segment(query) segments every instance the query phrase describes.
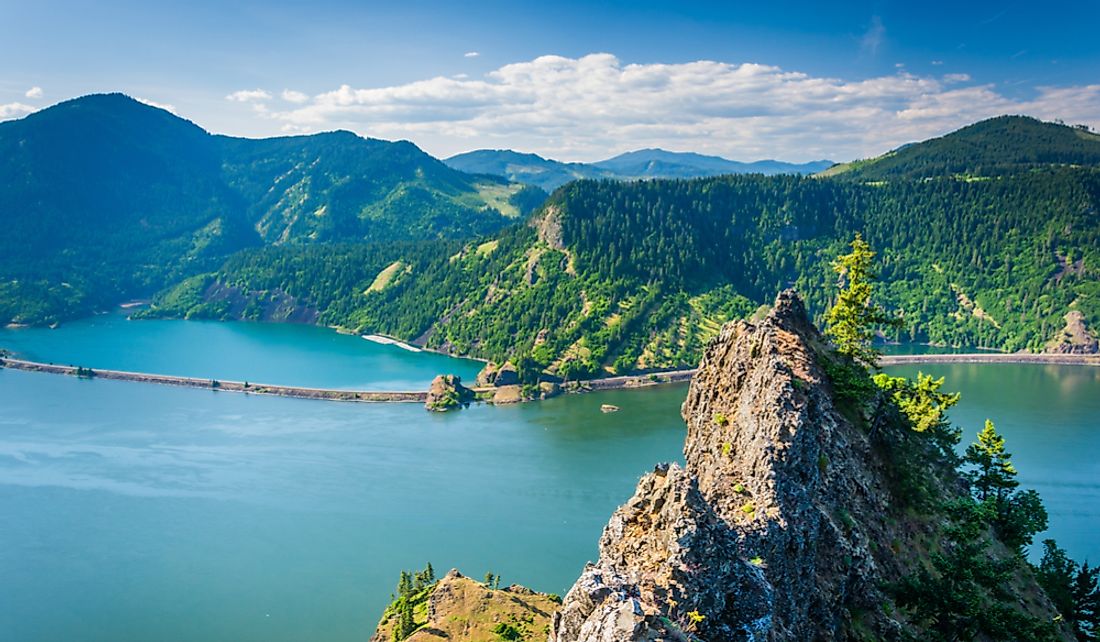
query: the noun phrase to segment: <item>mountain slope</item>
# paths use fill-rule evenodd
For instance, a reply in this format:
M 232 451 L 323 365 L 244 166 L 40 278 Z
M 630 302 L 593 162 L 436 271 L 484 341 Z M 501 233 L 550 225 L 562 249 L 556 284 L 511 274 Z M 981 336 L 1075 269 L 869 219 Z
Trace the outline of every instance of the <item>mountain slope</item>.
M 210 280 L 260 294 L 278 289 L 317 305 L 315 284 L 340 274 L 341 288 L 325 292 L 321 322 L 392 335 L 438 349 L 497 360 L 526 357 L 555 374 L 568 378 L 692 366 L 723 322 L 749 315 L 778 291 L 793 284 L 806 293 L 811 311 L 819 316 L 829 304 L 836 280 L 830 264 L 858 231 L 880 252 L 883 302 L 906 316 L 907 327 L 890 337 L 1010 350 L 1040 350 L 1065 332 L 1067 314 L 1074 310 L 1075 334 L 1095 335 L 1100 327 L 1100 172 L 1084 169 L 1060 169 L 989 181 L 898 181 L 883 185 L 792 176 L 727 176 L 687 181 L 577 181 L 558 190 L 528 226 L 506 230 L 490 240 L 434 248 L 375 248 L 368 259 L 361 249 L 342 258 L 334 254 L 291 263 L 267 250 L 247 253 L 248 265 L 227 265 Z M 203 297 L 194 293 L 157 302 L 163 314 L 204 314 Z M 402 267 L 380 288 L 370 288 L 381 270 L 399 261 Z
M 1100 166 L 1100 135 L 1081 128 L 1046 122 L 1023 116 L 1001 116 L 973 124 L 939 138 L 908 145 L 876 158 L 838 165 L 823 172 L 822 176 L 839 176 L 859 180 L 915 179 L 957 176 L 988 177 L 1062 165 Z
M 532 208 L 531 189 L 493 177 L 473 177 L 451 169 L 409 143 L 367 140 L 346 132 L 261 140 L 212 136 L 194 124 L 118 93 L 77 98 L 15 121 L 0 123 L 0 226 L 0 322 L 47 322 L 107 307 L 125 297 L 146 295 L 184 276 L 213 268 L 235 251 L 265 243 L 463 238 L 495 232 Z
M 692 153 L 669 152 L 661 149 L 646 149 L 630 152 L 596 163 L 565 163 L 540 157 L 534 154 L 525 154 L 507 150 L 479 150 L 454 156 L 443 161 L 452 167 L 468 173 L 495 175 L 514 181 L 536 185 L 550 192 L 569 181 L 581 179 L 613 179 L 628 180 L 658 178 L 690 178 L 732 174 L 757 173 L 768 175 L 791 173 L 809 174 L 821 171 L 833 165 L 832 161 L 820 161 L 798 164 L 767 160 L 746 163 Z

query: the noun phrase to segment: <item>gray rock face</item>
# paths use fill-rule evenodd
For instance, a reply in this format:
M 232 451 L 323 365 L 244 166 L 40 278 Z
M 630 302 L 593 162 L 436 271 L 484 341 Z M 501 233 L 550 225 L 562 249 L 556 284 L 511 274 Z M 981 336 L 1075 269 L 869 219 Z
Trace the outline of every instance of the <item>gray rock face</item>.
M 488 362 L 478 374 L 474 385 L 481 387 L 487 387 L 492 386 L 501 387 L 519 384 L 519 378 L 518 373 L 514 365 L 510 361 L 498 366 L 498 365 L 492 362 Z
M 883 613 L 881 583 L 899 576 L 893 554 L 877 559 L 871 543 L 892 542 L 886 519 L 889 495 L 881 464 L 867 436 L 834 408 L 829 385 L 816 357 L 826 344 L 808 318 L 801 301 L 790 291 L 780 295 L 772 312 L 760 324 L 730 323 L 708 348 L 681 411 L 689 427 L 684 450 L 687 467 L 660 469 L 642 479 L 633 498 L 616 512 L 602 534 L 598 563 L 589 566 L 568 594 L 551 630 L 551 642 L 602 640 L 816 640 L 849 638 L 856 612 L 860 627 L 877 639 L 897 639 L 903 626 Z
M 437 375 L 433 380 L 429 388 L 425 402 L 425 407 L 428 411 L 443 412 L 459 408 L 468 403 L 474 399 L 474 392 L 462 385 L 460 377 L 448 374 L 446 375 Z
M 554 617 L 554 640 L 677 640 L 693 634 L 708 639 L 749 639 L 769 629 L 772 593 L 760 567 L 743 557 L 736 533 L 717 515 L 701 495 L 694 479 L 678 465 L 661 466 L 641 479 L 634 497 L 613 515 L 600 541 L 600 563 L 588 566 L 564 600 L 562 610 Z

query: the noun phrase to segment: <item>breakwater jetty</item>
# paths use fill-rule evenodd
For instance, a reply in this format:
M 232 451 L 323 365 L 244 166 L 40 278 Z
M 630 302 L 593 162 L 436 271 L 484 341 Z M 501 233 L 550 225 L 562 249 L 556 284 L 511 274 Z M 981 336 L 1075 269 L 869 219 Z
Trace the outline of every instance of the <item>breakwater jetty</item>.
M 425 403 L 428 391 L 372 391 L 314 388 L 142 373 L 51 364 L 0 356 L 0 366 L 18 370 L 92 378 L 170 385 L 218 391 L 258 394 L 317 400 L 353 402 L 398 402 Z M 997 363 L 1100 366 L 1100 354 L 964 353 L 946 354 L 890 355 L 880 357 L 878 365 L 885 366 L 916 364 Z M 695 375 L 696 369 L 687 369 L 569 382 L 562 385 L 563 392 L 576 393 L 606 390 L 630 389 L 687 382 Z M 473 391 L 483 393 L 492 392 L 493 388 L 472 388 Z
M 0 366 L 17 370 L 93 378 L 170 385 L 218 391 L 334 401 L 357 402 L 424 402 L 428 391 L 368 391 L 314 388 L 165 375 L 49 364 L 4 357 L 0 359 Z

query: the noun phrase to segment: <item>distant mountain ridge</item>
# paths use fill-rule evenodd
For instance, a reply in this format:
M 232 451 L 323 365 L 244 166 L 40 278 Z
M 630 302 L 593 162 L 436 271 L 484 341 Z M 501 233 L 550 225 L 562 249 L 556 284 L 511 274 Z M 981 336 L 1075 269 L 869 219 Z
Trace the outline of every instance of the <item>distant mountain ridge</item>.
M 466 238 L 495 232 L 543 202 L 545 193 L 491 176 L 476 177 L 453 170 L 407 141 L 393 142 L 361 138 L 350 131 L 257 140 L 212 135 L 191 122 L 121 94 L 98 94 L 67 101 L 19 119 L 0 123 L 0 300 L 0 323 L 43 323 L 102 309 L 126 297 L 148 295 L 178 278 L 217 266 L 234 251 L 266 244 Z
M 568 163 L 544 158 L 538 155 L 507 150 L 478 150 L 456 155 L 443 160 L 452 168 L 469 173 L 495 175 L 514 181 L 535 185 L 550 192 L 571 180 L 587 179 L 701 178 L 726 174 L 758 173 L 767 175 L 784 174 L 812 174 L 820 172 L 834 165 L 833 161 L 824 160 L 798 164 L 772 160 L 741 162 L 689 152 L 675 152 L 650 148 L 625 153 L 605 160 L 592 163 Z
M 878 157 L 839 164 L 821 173 L 823 177 L 835 176 L 860 180 L 921 179 L 940 177 L 990 177 L 1055 166 L 1100 166 L 1100 135 L 1082 127 L 1041 121 L 1032 117 L 1007 115 L 981 121 L 942 136 L 921 142 L 906 144 Z

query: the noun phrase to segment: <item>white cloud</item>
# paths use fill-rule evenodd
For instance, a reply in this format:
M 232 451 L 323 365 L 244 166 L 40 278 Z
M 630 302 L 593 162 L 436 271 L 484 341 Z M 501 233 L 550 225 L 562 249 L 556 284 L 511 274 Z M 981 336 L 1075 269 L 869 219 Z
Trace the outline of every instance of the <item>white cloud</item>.
M 464 57 L 468 58 L 472 58 L 479 57 L 480 53 L 476 51 L 469 51 L 464 54 Z
M 44 96 L 44 92 L 42 88 L 38 86 L 34 86 L 25 92 L 25 97 L 31 99 L 40 99 Z
M 308 102 L 309 96 L 302 92 L 288 89 L 284 89 L 281 95 L 282 99 L 285 101 L 297 104 Z
M 268 100 L 272 98 L 271 94 L 264 90 L 260 89 L 252 90 L 240 90 L 227 95 L 226 99 L 230 101 L 241 102 L 250 102 Z
M 171 104 L 163 103 L 140 97 L 135 96 L 134 99 L 141 103 L 167 111 L 173 114 L 178 114 L 175 106 Z
M 593 160 L 631 149 L 656 147 L 712 153 L 743 160 L 770 158 L 798 161 L 825 158 L 840 160 L 877 155 L 900 144 L 939 135 L 980 119 L 1011 112 L 1100 126 L 1100 85 L 1038 88 L 1032 99 L 1008 98 L 989 85 L 969 85 L 964 73 L 932 78 L 905 72 L 857 80 L 816 76 L 762 64 L 703 61 L 673 64 L 624 64 L 611 54 L 593 54 L 577 58 L 545 56 L 504 66 L 477 78 L 437 77 L 400 85 L 371 88 L 340 87 L 285 110 L 272 109 L 259 112 L 262 118 L 278 121 L 285 133 L 345 128 L 375 137 L 412 139 L 439 156 L 480 147 L 510 147 L 565 160 Z
M 931 64 L 935 66 L 940 66 L 944 64 L 942 60 L 934 60 L 930 62 L 932 63 Z
M 20 117 L 36 111 L 36 107 L 16 102 L 5 104 L 0 104 L 0 120 L 6 120 Z

